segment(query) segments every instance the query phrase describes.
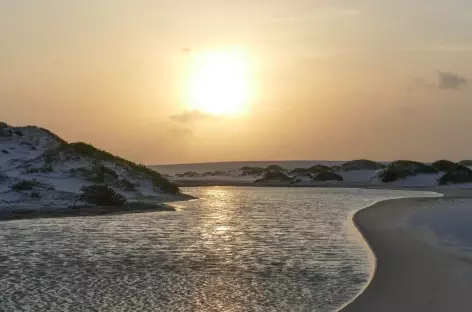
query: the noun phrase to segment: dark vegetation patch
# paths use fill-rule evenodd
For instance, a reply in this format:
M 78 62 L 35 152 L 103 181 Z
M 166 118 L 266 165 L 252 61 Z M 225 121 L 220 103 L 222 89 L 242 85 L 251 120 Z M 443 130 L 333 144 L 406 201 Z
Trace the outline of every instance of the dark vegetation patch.
M 79 176 L 91 182 L 97 183 L 101 183 L 112 182 L 118 179 L 119 175 L 113 170 L 105 166 L 101 165 L 96 165 L 89 169 L 87 167 L 73 168 L 69 172 L 75 176 Z
M 98 149 L 91 145 L 81 142 L 76 142 L 78 143 L 65 144 L 56 149 L 49 151 L 45 153 L 45 161 L 50 163 L 57 160 L 61 152 L 66 153 L 71 153 L 91 158 L 98 161 L 106 161 L 119 163 L 128 166 L 133 172 L 141 174 L 152 180 L 153 184 L 164 192 L 169 193 L 176 194 L 180 193 L 179 188 L 159 173 L 142 164 L 137 164 L 135 163 L 105 151 Z M 106 168 L 103 174 L 114 174 L 109 171 Z M 101 180 L 101 176 L 99 176 L 97 180 Z
M 206 172 L 205 172 L 201 175 L 204 176 L 227 176 L 228 174 L 224 172 L 220 171 L 216 170 L 218 171 Z
M 264 174 L 263 178 L 257 180 L 253 183 L 266 182 L 291 182 L 294 180 L 283 173 L 276 171 L 269 171 Z
M 59 142 L 60 145 L 67 145 L 68 143 L 63 139 L 54 133 L 47 129 L 40 127 L 36 127 L 41 130 L 47 133 L 48 135 L 52 137 Z
M 380 180 L 385 183 L 391 182 L 411 176 L 414 176 L 420 174 L 433 174 L 438 173 L 438 170 L 431 166 L 419 162 L 407 160 L 400 160 L 390 163 L 379 175 Z
M 90 185 L 92 186 L 81 187 L 81 193 L 77 201 L 83 201 L 90 204 L 101 206 L 113 206 L 118 207 L 123 205 L 128 201 L 125 197 L 106 185 Z
M 448 171 L 455 170 L 457 166 L 459 166 L 460 165 L 456 163 L 448 160 L 440 160 L 433 162 L 432 165 L 430 165 L 438 171 L 442 172 L 442 171 L 446 172 Z
M 200 177 L 200 174 L 196 172 L 191 171 L 187 171 L 187 172 L 179 174 L 176 174 L 177 177 L 189 177 L 193 178 L 196 177 Z
M 296 168 L 290 171 L 291 176 L 292 175 L 306 175 L 310 174 L 310 172 L 308 168 Z
M 266 169 L 266 171 L 282 172 L 285 170 L 280 166 L 278 165 L 269 165 Z
M 345 171 L 368 170 L 377 170 L 385 168 L 385 165 L 382 164 L 371 160 L 363 159 L 358 159 L 356 160 L 349 161 L 341 165 L 341 169 Z
M 54 188 L 50 185 L 41 182 L 35 179 L 31 180 L 23 180 L 13 185 L 12 185 L 11 189 L 17 192 L 32 190 L 35 188 L 41 188 L 50 190 L 54 190 Z
M 2 152 L 4 154 L 9 154 L 9 151 L 3 149 Z
M 466 167 L 461 165 L 457 165 L 455 168 L 445 173 L 439 180 L 439 185 L 455 184 L 466 183 L 471 183 L 472 181 L 472 170 Z
M 37 199 L 41 198 L 41 196 L 39 192 L 35 191 L 34 191 L 30 193 L 30 197 L 33 198 Z
M 315 174 L 323 172 L 329 172 L 333 171 L 331 167 L 324 165 L 318 164 L 313 166 L 312 166 L 309 168 L 308 169 L 309 172 Z
M 321 172 L 313 176 L 313 181 L 323 182 L 324 181 L 344 181 L 343 177 L 333 172 L 325 171 L 323 172 Z

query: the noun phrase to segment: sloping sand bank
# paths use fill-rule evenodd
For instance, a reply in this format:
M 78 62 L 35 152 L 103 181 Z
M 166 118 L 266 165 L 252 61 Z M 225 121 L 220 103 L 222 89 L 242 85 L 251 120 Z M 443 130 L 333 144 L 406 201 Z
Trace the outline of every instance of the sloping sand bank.
M 341 311 L 383 312 L 396 311 L 472 311 L 472 241 L 461 241 L 461 248 L 449 242 L 455 241 L 455 231 L 470 232 L 468 237 L 472 237 L 472 221 L 467 229 L 457 223 L 459 210 L 463 213 L 459 219 L 468 218 L 472 220 L 472 192 L 468 191 L 455 190 L 442 192 L 446 195 L 441 198 L 418 198 L 391 200 L 376 204 L 357 213 L 354 217 L 355 223 L 371 247 L 377 259 L 376 271 L 370 284 L 356 299 L 345 307 Z M 441 238 L 434 229 L 446 229 L 450 232 L 443 233 Z M 427 214 L 435 214 L 434 218 L 427 219 Z M 414 224 L 413 219 L 425 221 Z M 456 213 L 456 219 L 452 218 Z

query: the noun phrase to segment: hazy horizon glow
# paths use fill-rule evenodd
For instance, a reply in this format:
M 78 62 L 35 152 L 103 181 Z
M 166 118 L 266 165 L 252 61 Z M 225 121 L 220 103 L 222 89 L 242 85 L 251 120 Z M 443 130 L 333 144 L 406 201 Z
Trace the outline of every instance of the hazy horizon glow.
M 443 158 L 457 159 L 472 158 L 472 151 L 465 139 L 472 129 L 469 119 L 472 114 L 472 2 L 468 0 L 377 1 L 263 0 L 220 1 L 214 0 L 151 0 L 16 1 L 0 0 L 0 39 L 3 44 L 0 53 L 0 120 L 16 125 L 30 124 L 44 126 L 68 141 L 83 141 L 135 161 L 151 164 L 217 161 L 311 159 L 340 160 L 367 158 L 380 160 L 409 159 L 428 161 Z

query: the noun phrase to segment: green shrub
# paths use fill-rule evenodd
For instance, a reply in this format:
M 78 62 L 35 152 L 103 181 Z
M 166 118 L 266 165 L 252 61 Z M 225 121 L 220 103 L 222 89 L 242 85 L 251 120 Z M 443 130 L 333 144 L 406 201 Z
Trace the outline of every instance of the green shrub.
M 406 160 L 399 160 L 391 163 L 379 174 L 379 178 L 380 178 L 382 182 L 386 183 L 395 181 L 399 179 L 403 179 L 409 176 L 414 176 L 420 174 L 431 174 L 438 173 L 438 170 L 431 166 L 418 162 Z
M 385 165 L 382 164 L 371 160 L 363 159 L 359 159 L 355 160 L 349 161 L 341 165 L 341 169 L 345 171 L 366 170 L 377 170 L 385 168 Z
M 466 183 L 472 183 L 472 170 L 464 166 L 460 165 L 458 165 L 452 170 L 445 173 L 438 181 L 439 185 L 455 184 Z
M 429 174 L 438 173 L 438 170 L 431 166 L 423 163 L 414 161 L 406 160 L 399 160 L 393 162 L 388 165 L 388 168 L 392 168 L 401 171 L 405 171 L 409 173 L 412 175 L 421 174 L 419 173 Z
M 407 175 L 399 171 L 389 168 L 387 168 L 379 174 L 379 178 L 380 178 L 382 182 L 387 183 L 395 181 L 399 179 L 407 177 Z
M 93 171 L 94 175 L 95 176 L 90 177 L 90 180 L 97 183 L 105 183 L 106 177 L 108 176 L 113 178 L 114 179 L 118 179 L 118 174 L 113 170 L 109 168 L 102 165 L 101 165 L 94 167 Z
M 320 181 L 318 182 L 325 181 L 344 181 L 343 177 L 333 172 L 326 171 L 318 173 L 314 176 L 313 177 L 313 181 Z
M 41 127 L 36 127 L 40 130 L 47 133 L 49 135 L 55 139 L 59 142 L 60 146 L 67 145 L 67 142 L 57 135 L 49 130 Z
M 310 173 L 310 170 L 307 168 L 296 168 L 290 171 L 291 176 L 292 175 L 306 175 Z
M 293 181 L 292 178 L 288 177 L 288 176 L 281 172 L 275 171 L 269 171 L 264 174 L 263 178 L 260 179 L 255 181 L 255 183 L 262 182 L 276 181 L 277 182 L 291 182 Z
M 59 150 L 57 149 L 51 149 L 43 153 L 44 160 L 47 165 L 51 164 L 59 160 Z
M 430 165 L 438 171 L 450 171 L 455 169 L 458 165 L 457 163 L 447 160 L 440 160 L 433 162 L 432 165 Z
M 19 182 L 15 184 L 11 187 L 12 189 L 13 190 L 18 192 L 21 191 L 28 190 L 32 190 L 34 186 L 35 185 L 31 182 L 33 181 L 28 181 L 24 180 L 24 181 Z
M 281 166 L 277 165 L 270 165 L 265 169 L 268 171 L 272 171 L 283 172 L 284 170 Z
M 309 168 L 308 171 L 315 174 L 323 172 L 328 172 L 332 171 L 332 168 L 328 166 L 319 164 L 318 164 Z
M 36 187 L 50 190 L 54 190 L 54 186 L 46 184 L 39 181 L 35 179 L 32 180 L 23 180 L 11 186 L 11 189 L 18 192 L 26 190 L 31 190 Z
M 105 185 L 92 185 L 90 186 L 82 187 L 80 197 L 79 195 L 80 200 L 91 204 L 103 206 L 121 206 L 125 204 L 127 200 L 124 196 L 118 193 L 112 189 Z
M 160 188 L 163 192 L 176 194 L 180 193 L 180 189 L 166 178 L 157 172 L 142 164 L 137 164 L 120 157 L 104 151 L 100 150 L 89 144 L 81 142 L 66 144 L 59 148 L 60 151 L 69 151 L 85 156 L 91 157 L 97 160 L 102 161 L 108 161 L 115 162 L 127 165 L 130 169 L 136 172 L 144 175 L 151 179 L 155 187 Z

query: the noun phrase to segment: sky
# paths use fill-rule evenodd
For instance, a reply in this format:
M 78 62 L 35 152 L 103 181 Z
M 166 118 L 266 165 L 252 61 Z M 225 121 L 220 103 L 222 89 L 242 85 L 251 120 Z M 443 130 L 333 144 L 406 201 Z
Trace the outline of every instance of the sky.
M 52 0 L 0 0 L 0 120 L 15 125 L 38 125 L 49 129 L 68 141 L 84 141 L 111 152 L 138 162 L 153 164 L 248 160 L 346 160 L 360 158 L 381 160 L 410 159 L 425 161 L 446 158 L 455 160 L 472 158 L 472 146 L 467 139 L 472 130 L 472 13 L 472 0 L 419 0 L 415 1 L 349 0 L 241 0 L 237 1 L 211 0 L 90 0 L 74 1 Z M 194 103 L 211 100 L 221 106 L 222 112 Z M 245 109 L 235 114 L 227 108 L 231 104 Z M 234 50 L 240 53 L 226 64 L 225 58 Z M 189 87 L 189 79 L 193 79 L 195 90 Z M 209 54 L 209 65 L 202 61 Z

